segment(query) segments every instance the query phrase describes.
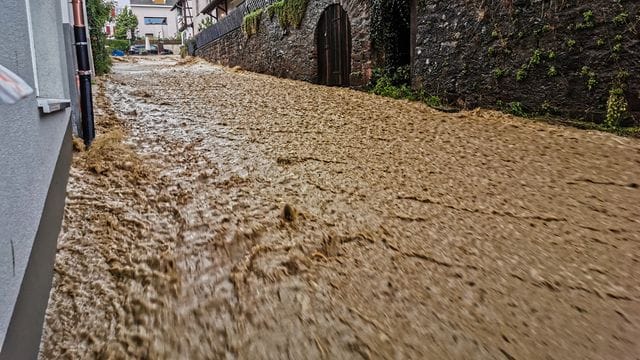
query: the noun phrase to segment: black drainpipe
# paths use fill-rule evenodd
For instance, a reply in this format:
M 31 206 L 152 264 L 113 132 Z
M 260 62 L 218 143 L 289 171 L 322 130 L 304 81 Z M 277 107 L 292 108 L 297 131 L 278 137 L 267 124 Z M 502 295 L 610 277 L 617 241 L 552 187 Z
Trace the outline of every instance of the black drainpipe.
M 84 17 L 84 5 L 82 0 L 71 0 L 72 4 L 74 19 L 74 29 L 75 45 L 78 67 L 78 71 L 80 91 L 80 100 L 82 120 L 82 133 L 84 142 L 87 147 L 90 146 L 95 136 L 94 119 L 92 99 L 91 78 L 91 73 L 88 49 L 88 42 Z

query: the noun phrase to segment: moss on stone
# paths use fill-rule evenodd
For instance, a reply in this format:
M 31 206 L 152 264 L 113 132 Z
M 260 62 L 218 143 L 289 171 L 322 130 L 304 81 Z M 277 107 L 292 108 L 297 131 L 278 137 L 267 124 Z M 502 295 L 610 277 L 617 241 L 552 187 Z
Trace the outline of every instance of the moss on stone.
M 242 31 L 249 36 L 256 34 L 258 32 L 260 21 L 263 11 L 262 9 L 258 9 L 248 14 L 243 18 L 242 27 Z
M 283 29 L 294 28 L 299 28 L 305 15 L 308 3 L 308 0 L 280 0 L 268 6 L 266 9 L 269 16 L 271 19 L 275 15 L 277 15 L 280 27 Z

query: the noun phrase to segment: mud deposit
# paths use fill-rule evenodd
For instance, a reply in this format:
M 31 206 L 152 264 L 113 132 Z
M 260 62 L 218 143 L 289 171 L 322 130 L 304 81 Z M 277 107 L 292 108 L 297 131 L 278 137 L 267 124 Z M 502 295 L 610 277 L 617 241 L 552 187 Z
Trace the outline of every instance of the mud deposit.
M 183 62 L 167 57 L 116 63 L 114 74 L 99 84 L 97 104 L 99 136 L 91 150 L 75 153 L 41 352 L 41 358 L 258 359 L 381 359 L 636 359 L 640 351 L 640 141 L 533 122 L 483 110 L 453 114 L 440 113 L 420 104 L 392 100 L 350 90 L 324 87 L 214 66 L 200 61 Z

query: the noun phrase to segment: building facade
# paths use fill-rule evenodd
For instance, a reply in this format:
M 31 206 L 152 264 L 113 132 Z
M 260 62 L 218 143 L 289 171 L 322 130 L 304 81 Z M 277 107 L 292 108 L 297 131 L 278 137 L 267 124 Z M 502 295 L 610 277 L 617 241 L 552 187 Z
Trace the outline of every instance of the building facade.
M 138 20 L 137 37 L 145 37 L 151 39 L 165 39 L 176 38 L 179 32 L 177 23 L 176 14 L 171 11 L 176 2 L 175 0 L 130 0 L 130 8 Z
M 45 312 L 51 285 L 56 246 L 64 208 L 66 186 L 71 158 L 71 88 L 74 84 L 69 6 L 66 0 L 16 0 L 2 3 L 0 14 L 0 63 L 27 82 L 35 90 L 32 95 L 14 104 L 0 104 L 0 228 L 2 232 L 0 238 L 0 359 L 33 359 L 37 357 Z
M 222 20 L 226 15 L 234 9 L 244 4 L 246 0 L 176 0 L 176 4 L 172 8 L 175 12 L 179 31 L 184 33 L 183 39 L 188 39 L 196 35 L 200 32 Z

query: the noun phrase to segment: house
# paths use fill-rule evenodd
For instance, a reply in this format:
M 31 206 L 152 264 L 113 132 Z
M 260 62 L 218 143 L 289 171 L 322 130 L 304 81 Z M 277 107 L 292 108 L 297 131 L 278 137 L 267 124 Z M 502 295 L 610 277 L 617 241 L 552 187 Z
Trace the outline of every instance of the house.
M 171 11 L 177 0 L 130 0 L 130 10 L 134 13 L 138 20 L 138 31 L 137 36 L 152 39 L 161 39 L 176 38 L 179 34 L 176 16 Z
M 206 6 L 196 7 L 196 12 L 202 15 L 209 15 L 214 19 L 214 23 L 219 20 L 223 18 L 230 12 L 234 9 L 245 3 L 245 0 L 208 0 Z M 199 1 L 203 3 L 203 0 Z
M 173 8 L 176 12 L 179 31 L 186 31 L 186 38 L 191 38 L 209 26 L 216 23 L 223 18 L 232 10 L 244 4 L 245 0 L 177 0 Z
M 117 2 L 116 2 L 115 6 L 112 7 L 111 12 L 109 18 L 105 24 L 103 31 L 106 34 L 107 38 L 112 39 L 115 37 L 116 17 L 118 13 L 118 11 Z
M 69 107 L 75 88 L 71 19 L 69 1 L 63 0 L 49 1 L 15 0 L 2 3 L 0 14 L 0 64 L 27 83 L 33 90 L 32 94 L 14 103 L 0 103 L 0 226 L 2 233 L 0 237 L 0 359 L 33 359 L 37 357 L 45 312 L 51 286 L 56 247 L 64 208 L 67 179 L 72 156 L 72 132 L 71 119 L 73 106 Z

